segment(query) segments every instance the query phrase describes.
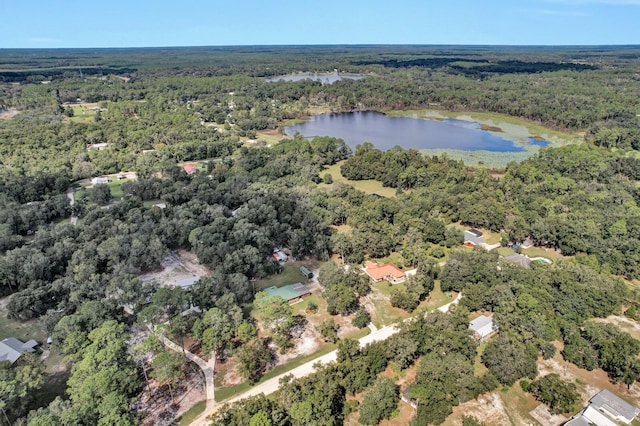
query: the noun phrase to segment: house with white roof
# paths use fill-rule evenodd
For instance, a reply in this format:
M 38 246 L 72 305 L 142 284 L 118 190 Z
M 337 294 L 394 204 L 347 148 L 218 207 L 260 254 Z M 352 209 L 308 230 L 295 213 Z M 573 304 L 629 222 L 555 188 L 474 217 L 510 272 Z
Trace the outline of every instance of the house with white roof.
M 493 314 L 489 315 L 482 315 L 475 319 L 470 322 L 469 329 L 474 332 L 474 337 L 478 340 L 485 340 L 493 334 L 497 332 L 497 327 L 493 322 Z
M 566 423 L 565 426 L 588 426 L 592 425 L 601 426 L 619 426 L 622 424 L 630 424 L 640 412 L 640 409 L 630 404 L 611 392 L 605 389 L 598 393 L 590 400 L 590 404 L 583 410 Z

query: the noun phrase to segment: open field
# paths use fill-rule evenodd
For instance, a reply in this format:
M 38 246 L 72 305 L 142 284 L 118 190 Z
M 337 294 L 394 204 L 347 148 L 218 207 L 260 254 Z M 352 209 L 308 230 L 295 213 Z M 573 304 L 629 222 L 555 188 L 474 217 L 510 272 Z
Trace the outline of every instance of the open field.
M 324 177 L 327 173 L 331 175 L 334 183 L 340 182 L 348 184 L 368 194 L 378 194 L 382 196 L 391 198 L 396 196 L 396 189 L 392 188 L 384 187 L 381 182 L 374 180 L 361 180 L 357 181 L 348 179 L 343 176 L 340 171 L 340 167 L 344 161 L 340 161 L 333 165 L 327 167 L 320 173 L 320 177 Z M 323 183 L 318 184 L 330 190 L 331 186 Z
M 0 340 L 10 337 L 14 337 L 25 342 L 32 339 L 42 343 L 47 337 L 41 325 L 37 320 L 19 321 L 8 318 L 8 312 L 6 307 L 11 297 L 6 297 L 1 299 L 0 300 Z

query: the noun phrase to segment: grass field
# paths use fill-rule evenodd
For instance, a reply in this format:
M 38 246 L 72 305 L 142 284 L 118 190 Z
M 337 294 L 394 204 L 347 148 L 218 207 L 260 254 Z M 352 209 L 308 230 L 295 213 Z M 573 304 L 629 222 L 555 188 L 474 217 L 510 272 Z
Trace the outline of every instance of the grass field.
M 374 180 L 358 180 L 358 181 L 346 179 L 340 172 L 340 166 L 344 163 L 342 161 L 327 167 L 320 173 L 320 177 L 324 177 L 327 173 L 331 175 L 334 183 L 340 182 L 348 184 L 363 192 L 370 194 L 375 193 L 390 198 L 396 196 L 396 189 L 394 188 L 383 187 L 382 183 Z M 330 186 L 323 183 L 318 184 L 329 188 Z
M 254 281 L 254 286 L 255 292 L 258 292 L 273 286 L 279 287 L 300 282 L 304 284 L 309 280 L 300 273 L 300 267 L 304 266 L 309 269 L 313 269 L 319 266 L 319 262 L 312 261 L 308 262 L 293 262 L 289 261 L 283 266 L 282 271 L 278 274 L 270 276 L 269 277 Z
M 43 342 L 47 337 L 38 320 L 18 321 L 8 318 L 8 312 L 6 307 L 10 297 L 7 297 L 0 300 L 0 340 L 10 337 L 14 337 L 25 342 L 31 339 L 41 342 Z
M 179 426 L 187 426 L 198 416 L 206 409 L 206 401 L 201 401 L 197 403 L 181 416 L 177 419 Z

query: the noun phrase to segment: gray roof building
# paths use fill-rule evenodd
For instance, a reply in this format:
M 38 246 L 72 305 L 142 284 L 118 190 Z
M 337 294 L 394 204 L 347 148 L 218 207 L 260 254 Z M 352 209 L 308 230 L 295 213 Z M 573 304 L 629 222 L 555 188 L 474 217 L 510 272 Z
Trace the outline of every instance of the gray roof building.
M 583 426 L 594 424 L 598 426 L 615 426 L 621 423 L 626 424 L 631 424 L 635 417 L 640 413 L 639 409 L 625 401 L 608 390 L 603 390 L 590 399 L 590 405 L 565 424 L 568 426 Z
M 485 242 L 481 237 L 482 233 L 481 232 L 478 236 L 477 233 L 479 231 L 473 232 L 475 230 L 465 230 L 464 233 L 464 241 L 467 242 L 471 242 L 476 245 L 480 245 L 485 244 Z
M 530 267 L 531 260 L 528 256 L 516 253 L 510 255 L 505 257 L 505 261 L 506 260 L 510 262 L 518 264 L 523 267 L 529 269 Z
M 34 340 L 30 340 L 25 343 L 13 337 L 10 337 L 5 339 L 0 342 L 0 361 L 8 361 L 12 364 L 25 352 L 35 352 L 34 347 L 39 344 Z

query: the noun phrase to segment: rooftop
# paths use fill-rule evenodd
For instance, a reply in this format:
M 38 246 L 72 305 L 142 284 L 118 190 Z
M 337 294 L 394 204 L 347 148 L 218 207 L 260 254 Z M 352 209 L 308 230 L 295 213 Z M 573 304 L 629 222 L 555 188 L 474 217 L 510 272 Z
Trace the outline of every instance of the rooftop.
M 0 361 L 10 361 L 10 363 L 14 363 L 24 352 L 34 352 L 34 348 L 38 343 L 34 340 L 30 340 L 25 343 L 13 337 L 10 337 L 5 339 L 0 342 Z
M 532 259 L 525 255 L 515 253 L 505 257 L 505 260 L 510 261 L 508 262 L 516 263 L 525 268 L 530 268 L 530 264 Z
M 470 322 L 469 328 L 474 331 L 476 332 L 483 328 L 484 327 L 492 323 L 493 319 L 493 315 L 482 315 L 475 319 Z
M 634 418 L 640 413 L 640 409 L 633 406 L 611 392 L 605 389 L 600 392 L 590 400 L 592 406 L 599 410 L 603 410 L 617 418 L 620 417 L 626 419 L 630 422 Z
M 379 264 L 373 261 L 368 260 L 365 264 L 365 270 L 373 279 L 378 280 L 384 279 L 385 277 L 392 276 L 398 279 L 405 278 L 405 273 L 400 269 L 391 263 L 383 264 Z
M 265 291 L 268 295 L 272 297 L 279 296 L 286 301 L 288 301 L 296 299 L 311 293 L 302 283 L 297 283 L 285 286 L 279 288 L 275 286 L 265 289 Z
M 190 164 L 184 165 L 184 169 L 187 174 L 195 173 L 198 170 L 197 167 L 194 166 Z

